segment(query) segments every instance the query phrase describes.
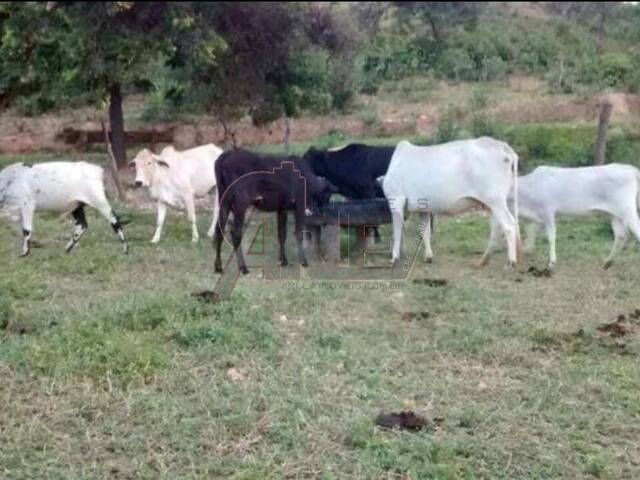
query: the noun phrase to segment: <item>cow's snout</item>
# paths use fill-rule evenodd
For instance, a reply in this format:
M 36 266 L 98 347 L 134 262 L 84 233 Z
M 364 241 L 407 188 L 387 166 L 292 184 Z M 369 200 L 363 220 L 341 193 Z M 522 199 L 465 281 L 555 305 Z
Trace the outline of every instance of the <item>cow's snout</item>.
M 143 183 L 139 180 L 136 180 L 134 183 L 134 188 L 137 188 L 135 189 L 142 187 Z

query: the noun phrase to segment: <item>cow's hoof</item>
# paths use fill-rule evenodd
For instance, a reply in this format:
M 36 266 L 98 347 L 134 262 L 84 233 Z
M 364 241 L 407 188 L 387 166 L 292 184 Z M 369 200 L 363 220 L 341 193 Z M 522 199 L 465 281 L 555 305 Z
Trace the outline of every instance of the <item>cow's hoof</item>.
M 123 253 L 126 255 L 130 254 L 129 253 L 129 247 L 127 244 L 123 249 Z
M 217 265 L 214 268 L 214 273 L 218 273 L 222 274 L 223 272 L 223 270 L 221 266 Z
M 247 267 L 242 267 L 241 269 L 240 267 L 240 272 L 244 275 L 250 274 L 249 273 L 249 271 Z
M 281 260 L 280 264 L 283 268 L 284 267 L 288 266 L 288 262 L 285 258 L 284 260 Z
M 153 245 L 155 245 L 159 243 L 159 239 L 155 239 L 155 238 L 153 239 L 149 242 Z
M 194 244 L 197 244 L 199 242 L 199 238 L 192 238 L 191 242 Z
M 506 264 L 505 269 L 506 272 L 511 272 L 515 270 L 516 268 L 516 262 L 510 261 Z
M 433 263 L 433 257 L 427 257 L 429 258 L 424 258 L 424 263 L 431 264 Z
M 301 261 L 301 266 L 305 268 L 308 268 L 309 265 L 307 261 L 303 261 L 302 263 Z
M 24 258 L 28 256 L 29 256 L 30 251 L 25 251 L 27 252 L 22 252 L 19 256 L 20 258 Z
M 489 257 L 483 257 L 476 263 L 476 267 L 478 268 L 482 268 L 486 267 L 489 263 Z
M 609 269 L 613 264 L 613 260 L 609 260 L 605 262 L 603 266 L 604 269 Z

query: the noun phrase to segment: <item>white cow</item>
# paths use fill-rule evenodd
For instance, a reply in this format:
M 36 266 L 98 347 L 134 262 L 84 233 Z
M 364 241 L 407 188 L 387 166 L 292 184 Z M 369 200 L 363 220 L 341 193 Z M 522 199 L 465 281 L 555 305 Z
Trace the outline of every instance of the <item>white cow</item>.
M 84 162 L 49 162 L 32 165 L 25 163 L 12 164 L 0 172 L 0 211 L 14 221 L 21 223 L 23 238 L 22 256 L 26 256 L 30 252 L 34 213 L 38 211 L 50 211 L 65 214 L 71 213 L 75 222 L 74 234 L 66 247 L 67 252 L 71 251 L 88 228 L 84 210 L 85 205 L 95 208 L 110 224 L 124 246 L 124 252 L 128 253 L 128 245 L 121 225 L 108 202 L 105 195 L 103 179 L 103 168 Z
M 192 241 L 197 243 L 199 236 L 196 222 L 195 207 L 195 197 L 204 196 L 216 186 L 214 164 L 223 150 L 213 144 L 209 144 L 183 151 L 177 151 L 171 146 L 166 147 L 158 156 L 145 148 L 139 152 L 130 164 L 135 167 L 136 173 L 135 185 L 148 187 L 151 197 L 157 201 L 157 221 L 156 230 L 151 242 L 155 244 L 159 241 L 166 216 L 167 206 L 179 209 L 186 209 L 188 219 L 192 225 Z M 218 200 L 217 192 L 214 196 L 214 205 L 213 220 L 208 235 L 213 237 L 218 211 Z
M 406 141 L 399 143 L 392 157 L 389 168 L 383 180 L 383 190 L 389 202 L 392 214 L 394 239 L 392 257 L 394 264 L 399 260 L 403 233 L 405 209 L 410 212 L 420 212 L 425 230 L 423 237 L 425 248 L 425 256 L 428 261 L 432 255 L 429 243 L 430 226 L 429 215 L 441 213 L 456 214 L 479 202 L 490 210 L 492 225 L 499 225 L 507 239 L 509 266 L 513 266 L 518 261 L 519 237 L 517 203 L 514 210 L 515 218 L 508 209 L 507 198 L 512 186 L 517 190 L 517 179 L 518 157 L 509 145 L 489 137 L 482 137 L 476 139 L 456 141 L 434 146 L 416 146 Z M 491 243 L 482 258 L 480 265 L 486 264 Z
M 542 166 L 525 176 L 520 177 L 519 183 L 518 202 L 521 215 L 532 222 L 527 230 L 526 249 L 532 249 L 535 243 L 536 231 L 540 225 L 544 226 L 549 245 L 549 267 L 553 268 L 557 262 L 556 249 L 556 228 L 555 219 L 557 215 L 580 217 L 603 213 L 609 216 L 614 234 L 614 241 L 612 249 L 604 265 L 605 269 L 612 265 L 614 256 L 624 247 L 629 229 L 640 242 L 640 219 L 638 215 L 638 206 L 640 202 L 640 171 L 633 166 L 618 164 L 575 168 L 566 168 Z M 499 239 L 492 235 L 495 244 Z

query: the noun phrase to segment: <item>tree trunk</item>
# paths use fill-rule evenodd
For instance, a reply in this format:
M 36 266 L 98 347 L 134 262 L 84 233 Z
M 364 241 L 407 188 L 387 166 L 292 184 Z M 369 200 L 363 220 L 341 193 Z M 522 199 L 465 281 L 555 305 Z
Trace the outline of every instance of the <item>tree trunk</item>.
M 285 153 L 287 156 L 290 152 L 290 135 L 291 131 L 290 126 L 290 117 L 286 116 L 288 117 L 285 117 L 285 126 L 284 139 Z
M 120 179 L 117 166 L 117 163 L 112 149 L 108 131 L 103 120 L 101 122 L 107 152 L 109 156 L 108 169 L 113 179 L 116 186 L 117 191 L 119 200 L 126 200 L 126 195 L 121 182 Z
M 600 10 L 600 16 L 598 29 L 597 42 L 597 53 L 600 54 L 602 53 L 604 45 L 605 29 L 605 25 L 607 14 L 607 10 L 608 6 L 603 2 L 599 2 Z
M 596 145 L 595 165 L 603 165 L 605 162 L 607 131 L 610 118 L 612 111 L 612 105 L 608 102 L 604 102 L 601 106 L 598 122 L 598 127 Z
M 125 168 L 127 163 L 125 137 L 123 112 L 122 109 L 122 98 L 120 86 L 118 83 L 112 85 L 109 91 L 110 98 L 109 109 L 109 122 L 111 129 L 111 140 L 113 152 L 118 168 Z

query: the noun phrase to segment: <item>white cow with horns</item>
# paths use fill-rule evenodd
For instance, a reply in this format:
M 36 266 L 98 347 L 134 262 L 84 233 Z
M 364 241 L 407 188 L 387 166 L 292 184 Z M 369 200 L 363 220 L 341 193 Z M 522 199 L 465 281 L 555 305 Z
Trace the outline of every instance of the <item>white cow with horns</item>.
M 482 137 L 476 139 L 456 141 L 434 146 L 416 146 L 404 140 L 398 144 L 392 157 L 389 168 L 382 182 L 385 195 L 389 202 L 393 223 L 393 242 L 392 261 L 396 264 L 400 258 L 404 224 L 405 210 L 409 212 L 420 212 L 424 229 L 425 259 L 429 261 L 432 255 L 429 242 L 430 228 L 429 215 L 442 213 L 456 214 L 478 203 L 490 210 L 492 231 L 500 228 L 507 239 L 509 268 L 517 263 L 520 251 L 517 201 L 514 210 L 515 218 L 508 209 L 507 198 L 512 187 L 517 191 L 518 156 L 508 144 L 489 137 Z M 479 265 L 485 265 L 488 260 L 491 247 L 490 243 Z
M 85 205 L 95 208 L 110 224 L 124 246 L 124 252 L 128 253 L 128 245 L 120 223 L 106 198 L 103 181 L 104 173 L 101 167 L 84 162 L 48 162 L 33 165 L 26 163 L 15 163 L 0 171 L 0 213 L 21 224 L 23 237 L 22 257 L 30 253 L 34 214 L 37 211 L 48 211 L 66 214 L 72 213 L 75 223 L 75 228 L 71 239 L 66 246 L 66 251 L 70 253 L 88 228 L 84 210 Z
M 157 200 L 157 224 L 151 243 L 159 243 L 166 216 L 167 206 L 179 209 L 186 209 L 188 219 L 192 225 L 192 242 L 197 242 L 199 238 L 195 212 L 195 198 L 203 196 L 216 187 L 216 180 L 214 170 L 215 162 L 222 152 L 220 148 L 213 144 L 209 144 L 182 151 L 177 151 L 171 146 L 164 148 L 159 156 L 147 149 L 141 150 L 129 164 L 136 170 L 135 187 L 143 186 L 148 188 L 152 199 Z M 213 220 L 207 236 L 213 237 L 218 211 L 217 191 L 214 200 Z

